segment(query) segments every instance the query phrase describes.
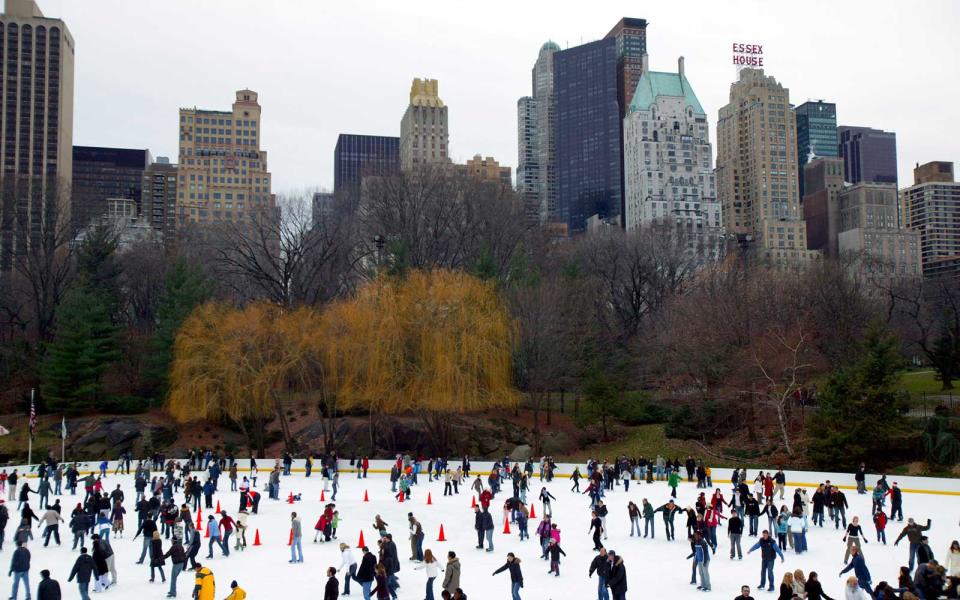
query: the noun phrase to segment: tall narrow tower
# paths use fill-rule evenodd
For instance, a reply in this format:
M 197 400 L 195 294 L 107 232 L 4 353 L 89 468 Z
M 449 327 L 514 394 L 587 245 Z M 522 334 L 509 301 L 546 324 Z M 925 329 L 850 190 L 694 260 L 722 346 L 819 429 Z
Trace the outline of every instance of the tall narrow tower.
M 72 172 L 73 97 L 74 85 L 74 42 L 64 22 L 59 19 L 44 17 L 34 0 L 6 0 L 5 12 L 0 17 L 0 151 L 2 158 L 0 208 L 0 272 L 10 270 L 14 255 L 25 251 L 29 243 L 36 243 L 53 235 L 58 227 L 69 219 L 70 208 L 66 203 Z
M 401 121 L 400 160 L 401 169 L 408 170 L 430 163 L 448 163 L 448 108 L 439 97 L 437 80 L 415 78 L 411 84 L 410 101 Z
M 718 127 L 717 184 L 722 206 L 722 216 L 726 232 L 751 236 L 766 257 L 777 263 L 791 263 L 817 257 L 819 252 L 807 250 L 806 227 L 800 213 L 795 113 L 790 107 L 789 90 L 759 69 L 745 68 L 740 71 L 738 81 L 731 85 L 729 103 L 720 109 Z

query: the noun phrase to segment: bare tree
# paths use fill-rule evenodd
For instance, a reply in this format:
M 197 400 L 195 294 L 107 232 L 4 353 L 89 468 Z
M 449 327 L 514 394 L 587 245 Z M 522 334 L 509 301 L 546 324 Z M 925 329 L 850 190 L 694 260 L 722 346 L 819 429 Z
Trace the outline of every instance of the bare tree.
M 578 263 L 584 271 L 584 275 L 592 279 L 596 287 L 595 306 L 598 322 L 619 339 L 627 339 L 636 335 L 648 317 L 662 308 L 668 300 L 681 291 L 688 279 L 701 263 L 701 258 L 692 250 L 685 234 L 670 225 L 657 225 L 626 233 L 616 229 L 588 237 L 581 241 L 578 248 Z
M 265 298 L 284 306 L 323 303 L 343 293 L 353 285 L 358 261 L 353 234 L 353 216 L 345 206 L 314 220 L 304 198 L 289 198 L 280 202 L 279 211 L 254 214 L 249 222 L 226 221 L 214 226 L 207 238 L 212 270 L 241 297 Z
M 388 264 L 395 270 L 440 268 L 465 269 L 503 280 L 509 279 L 513 271 L 510 266 L 520 257 L 529 228 L 523 217 L 523 204 L 518 195 L 498 182 L 484 181 L 454 172 L 448 167 L 427 166 L 417 170 L 386 177 L 365 178 L 358 214 L 362 232 L 359 239 L 366 255 Z

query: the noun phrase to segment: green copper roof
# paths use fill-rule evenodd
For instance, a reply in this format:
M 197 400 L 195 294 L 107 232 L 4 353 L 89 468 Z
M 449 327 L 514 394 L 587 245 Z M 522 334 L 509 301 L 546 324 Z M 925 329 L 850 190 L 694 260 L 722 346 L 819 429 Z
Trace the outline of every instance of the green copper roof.
M 644 72 L 638 83 L 632 100 L 630 104 L 628 112 L 649 109 L 656 101 L 657 97 L 662 96 L 683 97 L 686 105 L 692 108 L 696 114 L 704 115 L 706 114 L 685 76 L 677 73 L 655 72 Z

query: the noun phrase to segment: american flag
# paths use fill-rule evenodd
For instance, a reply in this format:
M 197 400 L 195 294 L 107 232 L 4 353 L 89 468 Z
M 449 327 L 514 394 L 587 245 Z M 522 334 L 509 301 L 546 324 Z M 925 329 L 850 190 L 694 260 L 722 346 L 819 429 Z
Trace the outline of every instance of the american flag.
M 30 409 L 29 428 L 30 438 L 34 439 L 35 437 L 37 421 L 34 400 L 33 390 L 31 390 L 31 400 Z

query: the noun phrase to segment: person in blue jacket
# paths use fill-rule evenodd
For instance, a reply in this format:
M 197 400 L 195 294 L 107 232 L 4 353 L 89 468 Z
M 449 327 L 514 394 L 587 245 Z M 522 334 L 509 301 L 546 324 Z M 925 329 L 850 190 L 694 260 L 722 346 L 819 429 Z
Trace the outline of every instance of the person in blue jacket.
M 851 557 L 850 561 L 844 569 L 840 571 L 839 577 L 852 570 L 857 578 L 858 585 L 872 597 L 873 593 L 871 586 L 871 576 L 858 546 L 851 547 Z
M 774 580 L 773 567 L 776 556 L 780 556 L 781 562 L 784 562 L 784 556 L 778 544 L 772 539 L 768 530 L 763 530 L 761 537 L 757 542 L 748 552 L 748 555 L 759 548 L 761 551 L 761 577 L 759 589 L 762 589 L 769 579 L 768 591 L 773 591 L 774 587 Z

